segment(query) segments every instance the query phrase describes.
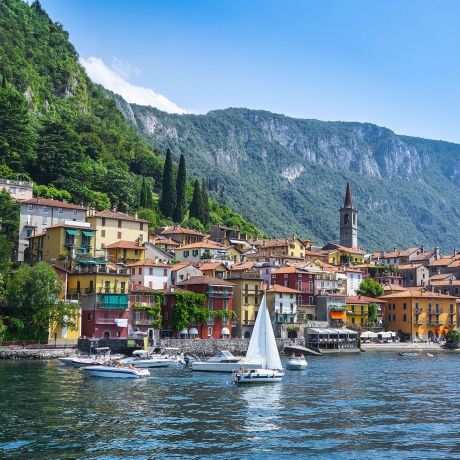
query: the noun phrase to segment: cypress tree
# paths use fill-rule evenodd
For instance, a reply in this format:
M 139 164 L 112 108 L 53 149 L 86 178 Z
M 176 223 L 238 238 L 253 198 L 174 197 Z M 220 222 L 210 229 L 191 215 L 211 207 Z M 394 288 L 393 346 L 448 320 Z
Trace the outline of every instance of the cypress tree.
M 203 215 L 203 209 L 202 196 L 198 179 L 194 183 L 194 189 L 192 198 L 189 209 L 190 212 L 189 215 L 190 218 L 194 217 L 202 221 Z
M 162 190 L 160 204 L 160 209 L 165 217 L 172 217 L 173 212 L 175 208 L 176 202 L 176 193 L 174 183 L 174 178 L 172 157 L 170 149 L 168 147 L 163 172 Z
M 201 219 L 203 224 L 206 225 L 209 223 L 209 212 L 210 214 L 209 200 L 205 184 L 203 179 L 201 188 L 202 206 L 202 219 Z
M 173 218 L 175 222 L 179 223 L 183 220 L 186 208 L 186 167 L 185 158 L 183 153 L 180 158 L 177 176 L 176 185 L 176 196 L 177 200 L 175 210 L 174 208 Z
M 143 177 L 140 191 L 139 200 L 139 206 L 142 208 L 147 208 L 148 206 L 148 197 L 147 195 L 145 177 Z

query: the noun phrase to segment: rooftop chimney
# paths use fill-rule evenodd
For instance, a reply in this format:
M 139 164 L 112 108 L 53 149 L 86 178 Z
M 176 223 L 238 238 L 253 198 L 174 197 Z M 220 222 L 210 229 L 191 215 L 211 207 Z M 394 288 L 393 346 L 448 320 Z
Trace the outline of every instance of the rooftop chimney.
M 434 248 L 434 254 L 435 260 L 439 260 L 440 258 L 439 248 L 440 247 L 436 246 Z

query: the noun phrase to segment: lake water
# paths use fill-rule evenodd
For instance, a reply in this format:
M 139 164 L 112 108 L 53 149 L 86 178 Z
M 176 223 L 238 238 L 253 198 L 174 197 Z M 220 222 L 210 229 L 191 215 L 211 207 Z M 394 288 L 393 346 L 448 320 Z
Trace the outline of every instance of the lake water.
M 154 369 L 151 378 L 139 380 L 106 379 L 86 377 L 80 370 L 61 366 L 58 362 L 0 362 L 0 459 L 119 458 L 128 459 L 167 458 L 321 458 L 354 459 L 385 458 L 460 458 L 460 354 L 446 353 L 409 359 L 400 358 L 396 353 L 363 353 L 356 355 L 310 357 L 308 369 L 301 372 L 289 371 L 281 384 L 237 387 L 230 383 L 230 374 L 193 373 L 186 369 Z

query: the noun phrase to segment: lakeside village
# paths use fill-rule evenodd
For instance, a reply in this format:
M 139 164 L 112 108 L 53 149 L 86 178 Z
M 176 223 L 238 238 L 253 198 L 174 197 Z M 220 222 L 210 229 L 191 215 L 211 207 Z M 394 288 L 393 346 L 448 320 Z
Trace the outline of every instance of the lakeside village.
M 63 281 L 62 300 L 74 303 L 79 309 L 78 320 L 73 328 L 52 320 L 49 329 L 49 344 L 74 345 L 80 338 L 107 343 L 122 342 L 128 345 L 138 338 L 157 345 L 162 341 L 188 344 L 193 349 L 192 343 L 225 343 L 222 349 L 229 349 L 228 343 L 250 337 L 264 291 L 275 336 L 320 351 L 357 351 L 359 340 L 382 342 L 436 342 L 444 340 L 449 331 L 458 331 L 460 292 L 460 254 L 441 255 L 439 248 L 414 247 L 401 250 L 394 248 L 367 254 L 358 245 L 358 211 L 353 202 L 351 189 L 347 183 L 344 202 L 338 213 L 340 221 L 340 241 L 316 248 L 311 241 L 296 237 L 256 240 L 236 229 L 213 225 L 209 235 L 184 227 L 149 228 L 148 222 L 133 215 L 112 211 L 96 211 L 63 201 L 32 197 L 32 183 L 0 179 L 0 188 L 6 190 L 20 205 L 20 223 L 17 261 L 22 264 L 46 261 Z

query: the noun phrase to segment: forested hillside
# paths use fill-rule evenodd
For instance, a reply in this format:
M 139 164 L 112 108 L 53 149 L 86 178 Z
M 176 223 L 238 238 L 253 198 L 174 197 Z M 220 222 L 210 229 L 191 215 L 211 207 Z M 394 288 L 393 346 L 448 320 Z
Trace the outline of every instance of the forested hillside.
M 161 192 L 162 182 L 163 159 L 137 132 L 123 117 L 112 98 L 90 81 L 78 60 L 78 55 L 62 25 L 52 21 L 37 0 L 30 5 L 20 0 L 0 0 L 0 177 L 13 178 L 30 178 L 39 185 L 35 190 L 40 195 L 64 198 L 100 209 L 115 207 L 120 211 L 132 212 L 139 209 L 141 193 Z M 258 233 L 257 229 L 228 208 L 212 203 L 211 221 L 244 227 L 252 233 Z M 158 212 L 154 193 L 150 212 L 146 212 L 154 224 L 172 222 L 171 216 L 165 216 Z M 188 184 L 185 206 L 191 201 L 192 187 Z M 165 155 L 165 145 L 160 152 Z
M 128 104 L 117 95 L 117 104 L 128 119 L 156 149 L 169 145 L 176 159 L 182 150 L 188 152 L 192 169 L 208 181 L 213 196 L 227 203 L 270 234 L 297 234 L 322 242 L 338 239 L 339 229 L 338 208 L 342 205 L 346 181 L 350 181 L 359 215 L 359 243 L 369 250 L 385 247 L 441 244 L 443 250 L 450 251 L 460 246 L 458 228 L 460 224 L 460 145 L 397 135 L 388 129 L 365 123 L 327 122 L 295 119 L 269 112 L 244 109 L 215 110 L 205 115 L 176 115 L 164 113 L 154 108 Z

